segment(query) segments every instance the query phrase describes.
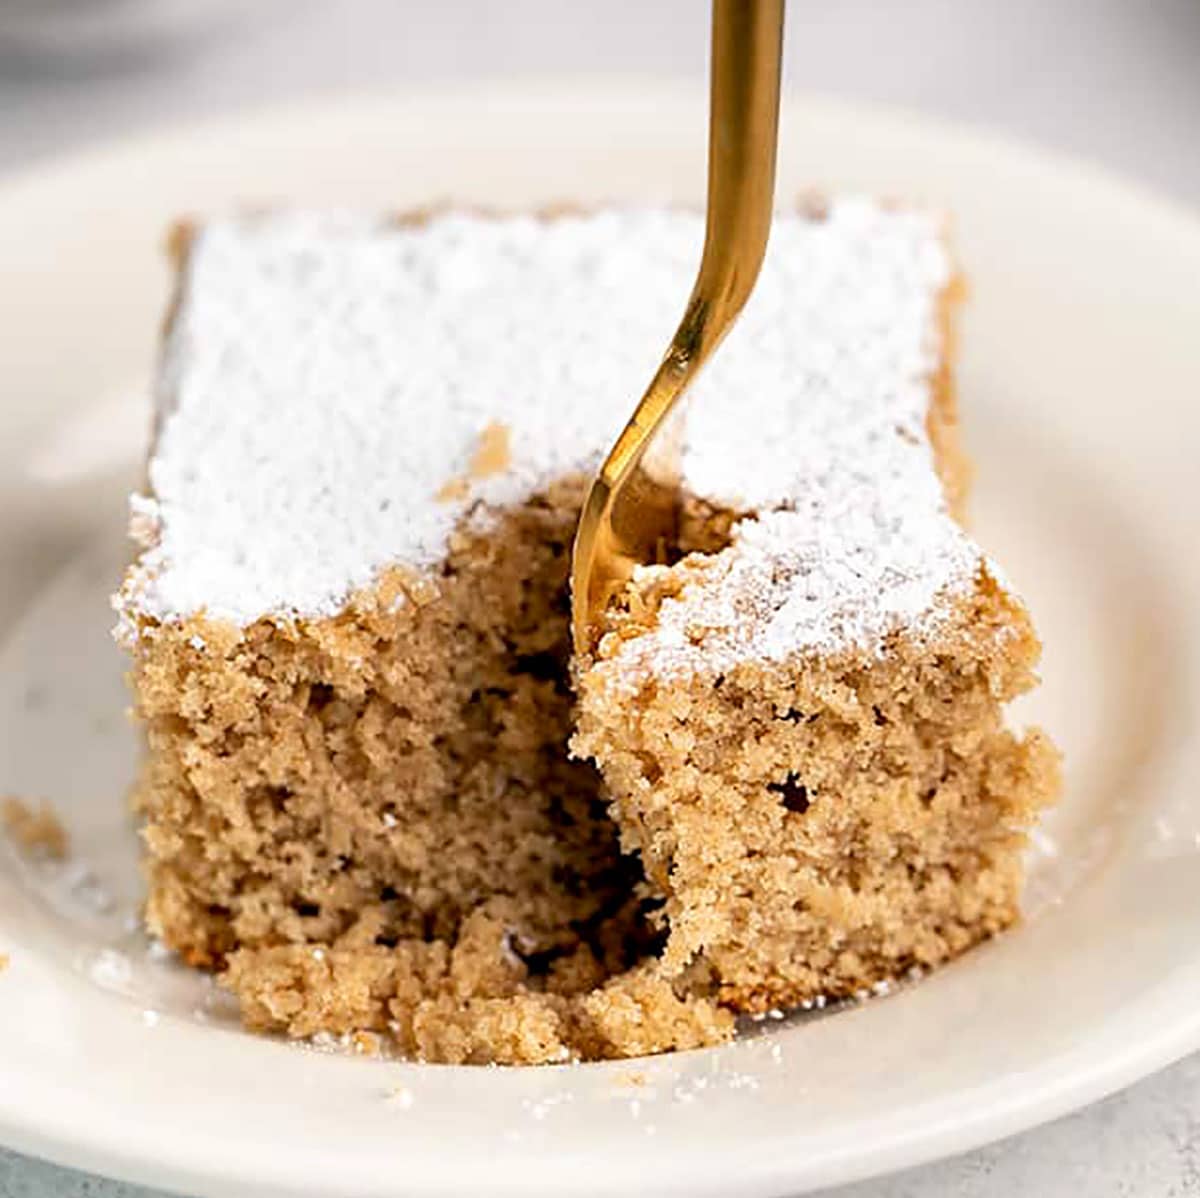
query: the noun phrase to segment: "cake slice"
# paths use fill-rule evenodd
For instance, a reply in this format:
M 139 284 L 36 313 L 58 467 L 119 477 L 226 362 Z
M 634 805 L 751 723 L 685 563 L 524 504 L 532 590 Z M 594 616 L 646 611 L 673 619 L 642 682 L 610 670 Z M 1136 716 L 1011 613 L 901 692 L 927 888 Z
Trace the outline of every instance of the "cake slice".
M 660 967 L 736 1010 L 757 1012 L 856 994 L 947 960 L 1017 919 L 1026 831 L 1057 790 L 1057 754 L 1041 732 L 1017 736 L 1003 727 L 1002 703 L 1030 687 L 1039 647 L 1024 609 L 964 542 L 944 562 L 953 575 L 937 590 L 922 590 L 897 546 L 916 531 L 881 522 L 895 554 L 870 560 L 861 550 L 837 563 L 838 582 L 828 577 L 830 548 L 804 515 L 785 510 L 739 522 L 729 548 L 639 576 L 627 615 L 615 624 L 582 680 L 581 718 L 575 748 L 600 762 L 626 848 L 638 852 L 663 906 L 666 941 Z
M 1012 924 L 1018 915 L 1026 832 L 1059 788 L 1058 753 L 1037 729 L 1020 736 L 1004 728 L 1003 704 L 1033 686 L 1040 647 L 1026 609 L 959 524 L 969 472 L 958 442 L 951 362 L 956 284 L 941 240 L 919 217 L 842 207 L 828 219 L 851 234 L 848 259 L 778 255 L 751 302 L 750 329 L 723 355 L 687 420 L 682 466 L 686 487 L 680 562 L 640 569 L 609 621 L 595 658 L 579 664 L 580 714 L 574 749 L 600 764 L 625 847 L 638 854 L 662 906 L 662 971 L 740 1011 L 757 1012 L 859 994 L 940 963 Z
M 953 279 L 935 219 L 855 199 L 779 218 L 756 297 L 697 390 L 685 431 L 682 561 L 642 573 L 594 661 L 577 663 L 578 714 L 569 660 L 567 561 L 585 486 L 665 345 L 698 261 L 703 221 L 693 213 L 638 210 L 502 218 L 450 213 L 410 220 L 341 213 L 278 213 L 218 220 L 178 235 L 179 282 L 163 350 L 148 490 L 132 502 L 140 553 L 116 599 L 148 750 L 134 802 L 144 819 L 150 929 L 194 965 L 218 971 L 251 1026 L 297 1036 L 370 1034 L 427 1060 L 529 1062 L 627 1055 L 714 1043 L 732 1034 L 734 1011 L 844 991 L 953 954 L 1014 918 L 1024 831 L 1053 789 L 1054 754 L 1035 733 L 1021 741 L 1001 728 L 1001 702 L 1029 684 L 1037 645 L 1023 609 L 950 516 L 963 488 L 947 362 Z

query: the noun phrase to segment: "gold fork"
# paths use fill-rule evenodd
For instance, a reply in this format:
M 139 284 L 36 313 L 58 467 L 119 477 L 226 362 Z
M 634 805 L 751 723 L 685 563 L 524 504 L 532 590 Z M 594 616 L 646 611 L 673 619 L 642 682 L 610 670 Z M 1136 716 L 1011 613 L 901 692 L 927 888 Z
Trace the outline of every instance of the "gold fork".
M 657 465 L 653 473 L 647 469 L 646 452 L 700 369 L 735 322 L 757 280 L 769 237 L 774 195 L 784 0 L 713 0 L 706 235 L 700 270 L 684 315 L 664 359 L 589 490 L 574 543 L 572 567 L 572 623 L 575 651 L 583 656 L 594 649 L 605 610 L 641 562 L 651 561 L 674 539 L 678 512 L 678 487 Z

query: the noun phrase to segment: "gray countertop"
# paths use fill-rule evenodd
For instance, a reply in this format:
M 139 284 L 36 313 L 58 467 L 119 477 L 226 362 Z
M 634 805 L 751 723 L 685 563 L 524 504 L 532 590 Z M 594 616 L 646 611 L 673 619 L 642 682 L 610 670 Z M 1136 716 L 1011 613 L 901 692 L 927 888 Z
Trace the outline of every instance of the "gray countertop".
M 447 81 L 544 75 L 640 74 L 703 80 L 707 17 L 702 0 L 450 0 L 436 5 L 405 0 L 260 0 L 253 6 L 230 0 L 94 0 L 90 7 L 65 0 L 0 0 L 0 173 L 95 142 L 304 95 Z M 1194 205 L 1200 202 L 1200 155 L 1194 150 L 1200 108 L 1200 0 L 914 0 L 888 5 L 870 0 L 792 0 L 786 60 L 789 86 L 897 105 L 995 129 L 1099 162 Z M 1073 1191 L 1091 1198 L 1200 1198 L 1200 1057 L 1194 1057 L 1078 1114 L 965 1156 L 837 1191 L 841 1198 L 995 1198 L 1019 1192 L 1037 1198 Z M 0 1151 L 0 1198 L 149 1198 L 149 1191 L 78 1174 Z

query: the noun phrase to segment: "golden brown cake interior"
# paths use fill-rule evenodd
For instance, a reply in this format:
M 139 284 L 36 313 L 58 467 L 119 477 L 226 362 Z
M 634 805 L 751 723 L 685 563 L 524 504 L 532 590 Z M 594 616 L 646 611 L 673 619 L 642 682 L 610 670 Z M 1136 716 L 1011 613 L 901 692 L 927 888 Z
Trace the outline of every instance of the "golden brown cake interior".
M 895 634 L 882 656 L 797 657 L 784 663 L 747 662 L 722 672 L 665 681 L 648 676 L 633 686 L 618 667 L 620 641 L 651 625 L 664 594 L 679 593 L 706 561 L 692 559 L 661 574 L 582 680 L 581 717 L 575 748 L 602 764 L 626 847 L 640 853 L 655 890 L 666 898 L 664 972 L 704 979 L 723 1004 L 756 1012 L 824 997 L 845 996 L 948 959 L 1017 918 L 1025 832 L 1057 788 L 1057 754 L 1039 732 L 1019 738 L 1003 728 L 1001 704 L 1031 686 L 1039 647 L 1024 611 L 985 574 L 932 642 Z
M 480 532 L 461 531 L 436 579 L 390 576 L 330 621 L 261 620 L 244 632 L 197 618 L 179 625 L 145 626 L 139 639 L 133 684 L 150 745 L 135 802 L 147 822 L 150 927 L 191 963 L 221 970 L 251 1026 L 305 1036 L 318 1032 L 391 1031 L 400 1050 L 433 1060 L 526 1062 L 658 1051 L 727 1037 L 732 1020 L 702 1000 L 678 1000 L 671 987 L 642 972 L 621 976 L 648 953 L 654 933 L 643 916 L 640 865 L 620 853 L 594 766 L 567 757 L 574 705 L 568 682 L 567 562 L 584 483 L 573 477 Z
M 1017 920 L 1027 831 L 1059 791 L 1059 754 L 1040 730 L 1018 737 L 1004 727 L 1003 704 L 1035 685 L 1040 646 L 1025 608 L 981 567 L 970 594 L 946 599 L 936 637 L 893 633 L 882 652 L 798 653 L 782 661 L 744 660 L 732 668 L 669 676 L 621 667 L 623 646 L 654 629 L 663 600 L 688 595 L 729 545 L 729 530 L 739 515 L 690 500 L 684 506 L 682 561 L 631 586 L 609 623 L 597 660 L 578 672 L 581 711 L 573 749 L 601 766 L 625 849 L 637 853 L 664 908 L 659 917 L 668 929 L 661 968 L 736 1010 L 755 1011 L 850 995 L 952 957 Z M 962 518 L 971 468 L 960 446 L 953 378 L 954 310 L 964 291 L 956 280 L 939 297 L 941 360 L 932 381 L 927 430 L 949 509 Z

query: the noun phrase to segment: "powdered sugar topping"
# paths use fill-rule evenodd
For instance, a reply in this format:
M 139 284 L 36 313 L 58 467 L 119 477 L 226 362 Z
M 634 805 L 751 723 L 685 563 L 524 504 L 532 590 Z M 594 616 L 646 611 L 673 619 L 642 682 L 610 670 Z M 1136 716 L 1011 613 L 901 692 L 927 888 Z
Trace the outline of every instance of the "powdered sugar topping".
M 698 260 L 703 231 L 701 217 L 685 212 L 621 210 L 543 220 L 444 215 L 416 228 L 347 213 L 295 213 L 233 219 L 206 226 L 194 248 L 159 381 L 160 436 L 149 472 L 154 497 L 136 497 L 138 537 L 149 545 L 126 593 L 126 609 L 166 621 L 205 611 L 243 625 L 265 614 L 329 615 L 389 564 L 433 568 L 463 516 L 520 501 L 564 473 L 593 470 L 652 373 L 681 312 Z M 739 526 L 736 552 L 708 574 L 701 615 L 664 609 L 660 649 L 673 653 L 688 640 L 687 621 L 725 619 L 722 605 L 754 605 L 755 617 L 740 632 L 759 652 L 864 635 L 928 606 L 935 593 L 972 572 L 980 556 L 945 513 L 924 426 L 938 348 L 934 304 L 950 273 L 934 219 L 852 198 L 832 205 L 827 220 L 780 216 L 758 287 L 741 321 L 700 381 L 688 411 L 683 464 L 687 489 L 718 503 L 765 514 Z M 482 435 L 499 425 L 507 429 L 508 460 L 487 476 L 470 476 Z
M 797 651 L 831 653 L 850 648 L 878 652 L 889 633 L 902 627 L 911 633 L 933 628 L 944 613 L 939 601 L 969 588 L 982 561 L 979 551 L 946 514 L 929 509 L 905 516 L 887 510 L 876 493 L 862 495 L 863 508 L 839 522 L 838 515 L 811 504 L 802 511 L 777 510 L 744 520 L 735 527 L 731 548 L 703 563 L 678 596 L 664 599 L 652 631 L 620 644 L 615 660 L 633 679 L 647 670 L 659 675 L 722 671 L 742 660 L 780 660 Z M 643 582 L 664 572 L 660 567 L 641 571 Z

